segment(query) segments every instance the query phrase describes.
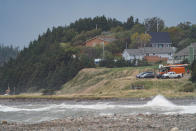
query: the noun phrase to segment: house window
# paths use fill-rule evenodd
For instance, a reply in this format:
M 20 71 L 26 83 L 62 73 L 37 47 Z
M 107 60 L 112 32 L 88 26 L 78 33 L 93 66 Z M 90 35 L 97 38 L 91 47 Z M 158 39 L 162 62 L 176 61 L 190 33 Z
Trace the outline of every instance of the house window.
M 167 54 L 171 56 L 171 53 Z
M 152 54 L 155 55 L 155 53 Z
M 149 53 L 146 53 L 146 56 L 149 56 Z

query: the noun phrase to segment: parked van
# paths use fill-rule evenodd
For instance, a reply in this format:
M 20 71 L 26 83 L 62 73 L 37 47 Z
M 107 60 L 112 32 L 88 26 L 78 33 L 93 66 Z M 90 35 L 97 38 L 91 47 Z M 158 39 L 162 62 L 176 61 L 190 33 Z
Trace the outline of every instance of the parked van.
M 185 67 L 189 65 L 187 64 L 176 64 L 174 65 L 169 65 L 163 66 L 159 66 L 160 68 L 159 69 L 159 73 L 158 78 L 159 78 L 164 74 L 168 72 L 175 72 L 177 74 L 182 74 L 183 77 L 183 73 L 184 75 L 186 71 L 185 68 Z

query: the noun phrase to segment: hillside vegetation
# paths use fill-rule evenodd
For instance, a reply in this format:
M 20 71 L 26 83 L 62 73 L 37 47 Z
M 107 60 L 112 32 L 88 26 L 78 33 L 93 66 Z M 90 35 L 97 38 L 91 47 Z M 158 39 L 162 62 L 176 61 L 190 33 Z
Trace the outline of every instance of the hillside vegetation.
M 118 26 L 122 26 L 126 28 L 126 30 L 130 29 L 133 25 L 138 23 L 138 19 L 135 23 L 135 20 L 129 21 L 123 23 L 115 19 L 106 18 L 104 15 L 99 17 L 89 18 L 80 19 L 72 23 L 68 26 L 64 26 L 54 27 L 52 29 L 47 29 L 47 31 L 41 35 L 38 36 L 37 40 L 31 41 L 28 47 L 23 49 L 20 53 L 15 60 L 12 59 L 2 67 L 0 67 L 0 94 L 4 94 L 9 85 L 11 89 L 11 94 L 15 88 L 15 93 L 32 92 L 36 92 L 42 90 L 48 90 L 52 91 L 57 90 L 66 82 L 71 79 L 77 74 L 80 69 L 87 67 L 94 67 L 93 58 L 89 56 L 89 52 L 96 52 L 83 46 L 84 41 L 91 38 L 101 34 L 104 31 L 108 31 L 112 28 Z M 95 29 L 96 25 L 98 25 L 98 30 Z
M 183 48 L 192 42 L 196 41 L 196 25 L 187 22 L 181 23 L 174 27 L 166 27 L 162 19 L 155 17 L 145 19 L 145 22 L 142 22 L 138 19 L 131 16 L 124 22 L 118 20 L 114 18 L 107 18 L 104 16 L 98 16 L 93 18 L 87 18 L 79 19 L 67 26 L 52 27 L 52 29 L 48 29 L 42 34 L 40 34 L 36 40 L 30 42 L 28 47 L 23 49 L 15 59 L 11 59 L 0 68 L 0 94 L 4 94 L 9 85 L 12 94 L 18 94 L 26 92 L 37 92 L 42 91 L 46 93 L 52 93 L 57 90 L 61 89 L 62 85 L 70 80 L 72 80 L 79 71 L 84 68 L 95 67 L 94 62 L 95 58 L 104 58 L 105 61 L 99 66 L 114 67 L 120 67 L 135 66 L 135 64 L 128 63 L 122 60 L 121 53 L 126 47 L 131 48 L 137 48 L 149 43 L 149 37 L 145 32 L 154 32 L 157 28 L 157 21 L 159 24 L 159 32 L 169 32 L 173 45 L 179 49 Z M 104 47 L 104 54 L 102 46 L 90 47 L 83 46 L 85 41 L 99 35 L 109 35 L 115 38 L 117 40 Z M 105 79 L 104 76 L 88 84 L 93 85 L 93 82 L 97 85 L 101 79 Z M 104 87 L 111 85 L 109 79 L 108 82 L 102 87 L 107 91 Z M 70 91 L 66 92 L 70 92 L 76 88 L 71 89 L 72 86 L 68 86 Z M 114 59 L 117 60 L 117 64 L 113 66 Z M 149 65 L 141 61 L 142 65 Z M 99 92 L 94 86 L 96 93 Z M 105 93 L 100 91 L 100 95 Z M 111 88 L 116 88 L 116 86 L 112 86 Z M 127 82 L 125 86 L 129 86 Z M 110 88 L 108 88 L 108 92 L 110 92 Z M 121 78 L 115 78 L 114 80 L 119 79 Z M 144 41 L 147 37 L 148 40 Z M 122 90 L 124 86 L 121 86 Z
M 168 97 L 187 97 L 196 96 L 196 92 L 192 90 L 190 91 L 187 89 L 193 88 L 193 90 L 196 86 L 189 81 L 187 76 L 181 79 L 136 79 L 136 75 L 140 72 L 147 71 L 154 71 L 154 67 L 130 67 L 128 68 L 89 68 L 81 70 L 72 80 L 63 85 L 63 87 L 60 91 L 56 91 L 58 95 L 72 96 L 89 97 L 112 97 L 116 98 L 133 97 L 149 97 L 154 96 L 158 94 L 161 94 Z M 132 85 L 139 86 L 144 86 L 144 89 L 132 89 Z
M 15 59 L 19 53 L 19 49 L 17 47 L 9 46 L 5 46 L 1 44 L 0 45 L 0 66 L 2 66 L 11 59 Z

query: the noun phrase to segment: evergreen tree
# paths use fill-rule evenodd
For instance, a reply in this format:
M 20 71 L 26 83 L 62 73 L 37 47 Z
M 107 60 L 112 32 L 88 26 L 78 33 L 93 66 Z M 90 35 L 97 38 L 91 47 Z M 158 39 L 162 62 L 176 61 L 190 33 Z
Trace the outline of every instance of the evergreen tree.
M 164 29 L 165 25 L 164 21 L 161 19 L 157 17 L 151 17 L 153 18 L 149 18 L 145 19 L 145 23 L 146 31 L 149 32 L 158 32 L 156 31 L 160 32 Z
M 5 46 L 2 44 L 0 44 L 0 66 L 4 66 L 2 65 L 7 62 L 11 59 L 15 59 L 19 53 L 19 48 L 17 47 L 13 47 L 12 45 L 10 46 Z
M 125 29 L 129 30 L 130 29 L 133 27 L 134 23 L 134 17 L 132 16 L 130 16 L 127 20 L 125 24 L 123 25 L 125 25 Z
M 195 59 L 191 65 L 191 80 L 192 82 L 196 82 L 196 62 Z

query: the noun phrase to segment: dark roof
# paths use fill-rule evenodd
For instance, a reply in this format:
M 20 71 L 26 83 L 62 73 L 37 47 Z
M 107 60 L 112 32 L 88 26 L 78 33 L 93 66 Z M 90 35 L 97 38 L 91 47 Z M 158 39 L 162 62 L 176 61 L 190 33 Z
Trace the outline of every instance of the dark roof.
M 196 52 L 196 43 L 191 43 L 190 45 L 176 53 L 174 56 L 188 56 L 189 54 L 189 47 L 193 46 L 192 47 L 194 48 L 194 52 Z
M 151 54 L 155 53 L 158 54 L 162 54 L 175 53 L 176 50 L 177 49 L 168 47 L 164 48 L 160 48 L 148 47 L 144 47 L 146 48 L 132 49 L 127 49 L 123 50 L 125 51 L 130 55 L 142 55 L 147 53 Z
M 151 32 L 148 34 L 152 37 L 150 43 L 171 43 L 171 40 L 168 32 Z

